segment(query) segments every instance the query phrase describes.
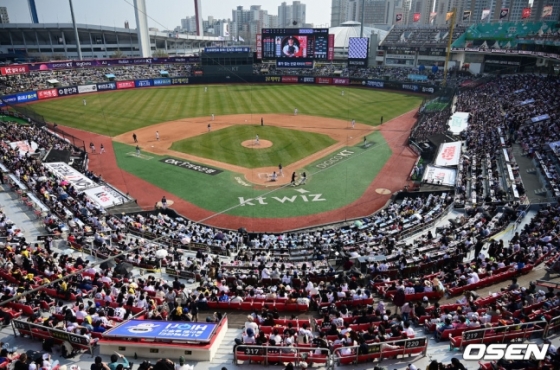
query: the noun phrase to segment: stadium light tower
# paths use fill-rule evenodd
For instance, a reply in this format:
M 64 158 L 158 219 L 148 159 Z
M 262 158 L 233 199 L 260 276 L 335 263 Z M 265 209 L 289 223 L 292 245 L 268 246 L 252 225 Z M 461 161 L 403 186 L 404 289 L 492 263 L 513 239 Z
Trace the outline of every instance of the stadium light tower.
M 37 24 L 39 23 L 38 18 L 37 8 L 36 7 L 35 0 L 28 0 L 28 3 L 31 17 L 32 23 Z
M 204 36 L 203 24 L 201 11 L 201 0 L 194 0 L 195 11 L 195 15 L 197 34 L 199 36 Z
M 139 47 L 140 53 L 143 58 L 147 58 L 151 56 L 151 44 L 148 28 L 146 0 L 134 0 L 134 6 L 138 38 Z

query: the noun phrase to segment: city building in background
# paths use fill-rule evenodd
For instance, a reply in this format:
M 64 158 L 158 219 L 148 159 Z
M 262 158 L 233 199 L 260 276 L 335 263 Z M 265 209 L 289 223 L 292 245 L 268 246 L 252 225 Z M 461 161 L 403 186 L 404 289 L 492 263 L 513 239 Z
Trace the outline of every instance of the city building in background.
M 10 23 L 7 10 L 7 7 L 0 7 L 0 23 Z

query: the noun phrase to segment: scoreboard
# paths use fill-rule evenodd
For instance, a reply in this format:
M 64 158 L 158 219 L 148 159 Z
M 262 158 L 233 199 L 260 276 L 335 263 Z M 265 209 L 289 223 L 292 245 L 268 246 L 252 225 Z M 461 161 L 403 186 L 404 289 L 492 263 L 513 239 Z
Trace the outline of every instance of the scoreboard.
M 269 29 L 265 28 L 257 39 L 258 45 L 262 51 L 262 59 L 269 60 L 283 60 L 285 63 L 279 63 L 279 67 L 307 66 L 315 61 L 323 61 L 332 60 L 334 56 L 334 35 L 329 35 L 329 28 L 315 29 L 292 28 L 282 29 Z

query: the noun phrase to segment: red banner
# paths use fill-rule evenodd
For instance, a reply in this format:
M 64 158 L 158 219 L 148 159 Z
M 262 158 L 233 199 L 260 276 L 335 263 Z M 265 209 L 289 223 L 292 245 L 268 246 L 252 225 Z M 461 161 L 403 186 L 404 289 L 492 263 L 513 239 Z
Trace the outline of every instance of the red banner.
M 316 83 L 319 84 L 330 84 L 332 83 L 332 79 L 330 78 L 320 77 L 316 77 Z
M 198 71 L 194 71 L 194 75 L 197 76 L 201 76 L 203 75 L 203 71 L 197 70 Z
M 0 73 L 3 75 L 7 75 L 24 74 L 29 72 L 29 69 L 27 65 L 10 65 L 12 66 L 4 67 L 0 67 Z
M 522 9 L 522 17 L 520 18 L 524 19 L 529 18 L 531 15 L 531 8 L 529 7 Z
M 421 13 L 414 13 L 413 18 L 413 22 L 418 22 L 420 21 Z
M 43 90 L 37 91 L 38 99 L 40 99 L 38 100 L 51 98 L 58 97 L 58 93 L 57 89 L 46 89 L 48 90 Z
M 348 85 L 349 83 L 349 79 L 347 78 L 332 78 L 332 83 L 335 85 Z
M 117 85 L 117 89 L 123 89 L 134 88 L 135 86 L 135 85 L 134 81 L 119 81 L 115 84 Z
M 296 76 L 283 76 L 282 79 L 282 83 L 298 83 L 298 77 Z
M 330 60 L 334 60 L 334 51 L 335 39 L 335 35 L 333 34 L 329 34 L 328 41 L 328 54 L 327 59 Z
M 256 34 L 256 51 L 257 59 L 262 59 L 262 34 Z

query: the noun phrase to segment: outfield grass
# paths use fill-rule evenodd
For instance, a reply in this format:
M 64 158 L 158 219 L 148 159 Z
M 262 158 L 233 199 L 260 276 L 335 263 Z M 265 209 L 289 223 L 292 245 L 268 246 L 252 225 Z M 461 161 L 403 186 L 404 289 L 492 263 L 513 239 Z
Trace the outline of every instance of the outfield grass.
M 174 150 L 248 168 L 256 168 L 291 164 L 331 145 L 337 142 L 327 135 L 287 129 L 271 126 L 238 125 L 229 127 L 201 135 L 175 142 L 170 148 Z M 241 143 L 246 140 L 254 140 L 258 133 L 260 140 L 270 140 L 274 146 L 264 149 L 256 149 L 243 147 Z
M 423 101 L 421 97 L 398 93 L 359 88 L 301 85 L 262 85 L 237 84 L 235 85 L 212 85 L 208 87 L 208 92 L 204 94 L 204 86 L 188 86 L 138 89 L 88 94 L 35 103 L 29 106 L 50 121 L 60 124 L 106 135 L 115 136 L 133 130 L 159 123 L 183 118 L 216 115 L 275 113 L 292 114 L 295 107 L 301 114 L 337 118 L 349 121 L 354 119 L 359 123 L 378 125 L 382 115 L 385 122 L 417 107 Z M 82 104 L 83 98 L 87 99 L 87 107 Z
M 308 215 L 340 208 L 358 199 L 368 187 L 391 155 L 391 150 L 379 131 L 368 135 L 368 140 L 373 142 L 372 146 L 365 148 L 360 145 L 341 149 L 324 157 L 301 170 L 307 173 L 309 180 L 307 185 L 295 188 L 290 186 L 273 190 L 243 186 L 235 178 L 243 179 L 242 175 L 227 171 L 211 176 L 160 162 L 163 157 L 149 154 L 155 158 L 147 161 L 126 154 L 134 151 L 134 147 L 116 142 L 113 143 L 117 160 L 120 168 L 157 186 L 169 193 L 167 199 L 172 200 L 176 197 L 184 199 L 199 207 L 215 212 L 224 212 L 231 215 L 260 218 L 278 218 Z M 320 164 L 346 149 L 352 151 L 352 155 L 325 169 Z M 254 199 L 251 203 L 241 206 L 240 200 Z

